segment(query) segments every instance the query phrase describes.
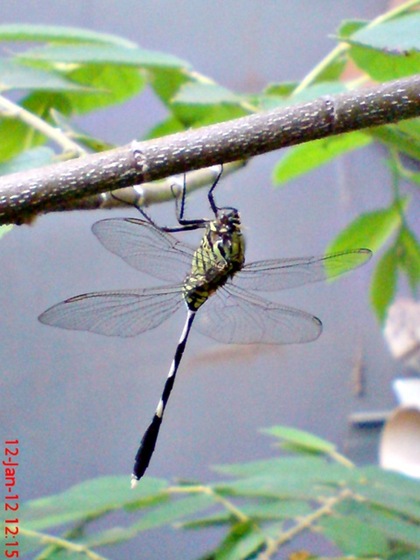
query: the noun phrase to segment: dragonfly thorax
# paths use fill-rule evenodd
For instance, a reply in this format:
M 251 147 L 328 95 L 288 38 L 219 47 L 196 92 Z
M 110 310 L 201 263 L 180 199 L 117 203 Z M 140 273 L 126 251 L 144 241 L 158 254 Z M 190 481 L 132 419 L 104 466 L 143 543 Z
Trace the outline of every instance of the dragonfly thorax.
M 194 254 L 191 271 L 184 283 L 183 295 L 189 309 L 196 310 L 220 287 L 243 267 L 245 260 L 245 241 L 242 233 L 239 213 L 236 209 L 228 207 L 218 209 L 215 219 L 208 222 L 207 226 L 199 247 Z

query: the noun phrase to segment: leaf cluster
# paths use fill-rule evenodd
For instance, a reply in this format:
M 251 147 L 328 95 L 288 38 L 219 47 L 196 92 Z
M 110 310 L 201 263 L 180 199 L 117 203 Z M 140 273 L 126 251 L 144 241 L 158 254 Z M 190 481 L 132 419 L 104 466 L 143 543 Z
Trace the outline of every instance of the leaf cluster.
M 145 477 L 135 491 L 131 491 L 126 477 L 103 477 L 83 482 L 61 493 L 28 502 L 21 509 L 20 543 L 22 557 L 38 551 L 37 559 L 88 558 L 104 560 L 110 556 L 96 552 L 140 536 L 143 532 L 169 525 L 185 531 L 217 529 L 221 540 L 200 559 L 205 560 L 238 560 L 250 558 L 266 559 L 282 556 L 284 548 L 299 550 L 301 534 L 316 533 L 335 546 L 342 555 L 335 558 L 379 558 L 383 560 L 414 560 L 420 549 L 420 501 L 418 495 L 418 483 L 395 473 L 386 472 L 374 467 L 356 468 L 328 442 L 304 432 L 289 428 L 277 426 L 265 431 L 289 451 L 289 455 L 241 464 L 220 466 L 215 469 L 225 479 L 205 484 L 186 482 L 173 486 L 164 480 Z M 122 527 L 115 519 L 115 512 L 124 512 L 127 521 Z M 304 558 L 320 558 L 314 553 L 305 553 Z M 103 519 L 107 519 L 107 529 L 103 528 Z

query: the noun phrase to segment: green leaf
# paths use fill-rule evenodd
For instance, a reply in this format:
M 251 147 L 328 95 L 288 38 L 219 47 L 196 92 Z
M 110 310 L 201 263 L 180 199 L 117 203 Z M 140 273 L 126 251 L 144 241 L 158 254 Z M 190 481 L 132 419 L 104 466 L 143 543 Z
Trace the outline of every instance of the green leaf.
M 400 162 L 398 166 L 398 172 L 400 176 L 412 182 L 417 185 L 420 185 L 420 172 L 415 172 L 403 166 L 401 162 Z
M 401 230 L 398 239 L 398 251 L 399 263 L 402 269 L 407 275 L 411 288 L 414 293 L 420 282 L 420 246 L 419 242 L 412 231 L 405 226 L 401 228 Z
M 419 119 L 414 119 L 411 121 L 407 121 L 407 124 L 400 123 L 392 125 L 387 125 L 379 127 L 368 129 L 367 134 L 371 135 L 376 140 L 386 145 L 391 147 L 400 152 L 420 162 L 420 140 L 412 133 L 418 133 L 415 128 L 415 123 L 419 123 Z M 412 123 L 411 131 L 407 126 L 408 123 Z
M 171 105 L 171 110 L 176 119 L 186 128 L 204 126 L 237 118 L 249 114 L 240 105 L 223 103 L 212 105 L 191 105 L 175 103 Z
M 6 161 L 17 155 L 25 150 L 45 144 L 47 138 L 28 125 L 15 118 L 0 118 L 0 136 L 3 140 L 0 144 L 0 161 Z M 63 114 L 69 114 L 71 108 L 68 101 L 63 93 L 43 92 L 37 91 L 32 93 L 22 102 L 22 106 L 31 112 L 50 122 L 52 121 L 51 116 L 51 110 L 54 109 Z
M 94 89 L 91 91 L 69 94 L 67 96 L 74 111 L 80 114 L 100 109 L 115 104 L 124 102 L 138 94 L 146 85 L 145 79 L 136 68 L 123 66 L 86 64 L 69 73 L 69 77 L 79 84 L 84 84 Z
M 420 185 L 420 172 L 413 172 L 406 169 L 405 169 L 403 173 L 403 176 L 414 183 L 418 185 Z
M 270 460 L 269 464 L 259 461 L 242 465 L 233 465 L 220 467 L 216 469 L 231 475 L 245 477 L 238 480 L 218 483 L 213 487 L 215 491 L 224 495 L 273 498 L 302 500 L 319 495 L 320 491 L 320 485 L 322 485 L 322 494 L 330 495 L 335 485 L 343 485 L 348 478 L 354 477 L 352 470 L 337 463 L 331 464 L 319 457 L 302 457 L 298 459 L 294 457 L 276 461 Z M 255 473 L 259 465 L 259 471 Z
M 306 501 L 302 500 L 267 500 L 259 499 L 256 501 L 251 501 L 245 504 L 241 504 L 240 509 L 242 513 L 251 519 L 257 522 L 263 522 L 282 519 L 288 519 L 309 514 L 312 510 Z M 192 529 L 220 526 L 232 523 L 232 514 L 227 511 L 223 512 L 181 523 L 181 528 Z
M 364 71 L 371 77 L 378 81 L 385 81 L 411 75 L 417 73 L 420 66 L 420 36 L 419 32 L 420 18 L 420 12 L 413 12 L 408 15 L 390 20 L 380 24 L 366 26 L 352 33 L 351 38 L 347 37 L 350 47 L 348 54 L 358 67 Z
M 324 95 L 331 95 L 341 93 L 348 90 L 344 84 L 338 81 L 323 81 L 317 80 L 314 84 L 301 90 L 297 94 L 293 94 L 293 90 L 289 89 L 289 84 L 274 84 L 265 90 L 262 94 L 254 96 L 254 104 L 257 104 L 260 109 L 269 110 L 279 107 L 310 101 Z M 320 74 L 320 79 L 322 78 L 322 74 Z
M 388 208 L 363 214 L 357 218 L 343 230 L 336 237 L 327 248 L 326 252 L 331 253 L 339 252 L 347 249 L 350 247 L 365 247 L 371 249 L 374 253 L 382 247 L 392 234 L 396 233 L 400 227 L 402 222 L 401 210 L 400 205 L 394 204 Z M 402 210 L 406 210 L 407 200 L 401 201 Z
M 372 141 L 367 135 L 361 132 L 352 132 L 350 133 L 328 138 L 312 141 L 289 149 L 284 157 L 276 164 L 273 174 L 273 180 L 275 184 L 283 184 L 288 181 L 296 178 L 320 166 L 345 153 L 366 146 Z
M 185 521 L 177 524 L 177 527 L 188 530 L 193 530 L 209 528 L 220 527 L 226 527 L 232 525 L 232 516 L 226 512 L 225 513 L 215 514 L 202 517 L 189 521 Z
M 183 105 L 174 105 L 176 115 L 181 119 L 184 124 L 188 123 L 192 126 L 196 127 L 203 126 L 226 121 L 244 116 L 249 113 L 240 106 L 231 104 L 222 104 L 218 105 L 201 107 L 196 105 L 191 106 Z
M 109 476 L 86 481 L 71 488 L 59 494 L 46 497 L 28 502 L 22 505 L 21 510 L 22 523 L 28 528 L 35 530 L 40 530 L 57 526 L 73 521 L 80 521 L 92 516 L 97 516 L 109 511 L 123 508 L 134 504 L 138 507 L 149 505 L 156 501 L 165 499 L 161 493 L 166 487 L 166 482 L 158 479 L 146 478 L 142 480 L 142 484 L 134 491 L 130 489 L 129 482 L 126 477 Z
M 223 474 L 238 477 L 256 477 L 262 474 L 275 477 L 281 477 L 289 473 L 296 474 L 303 477 L 312 474 L 323 472 L 326 466 L 325 458 L 317 457 L 294 457 L 274 458 L 244 463 L 225 465 L 218 465 L 211 468 Z
M 289 97 L 293 92 L 298 85 L 298 82 L 282 82 L 280 83 L 271 83 L 263 90 L 263 94 L 270 96 L 270 95 L 278 97 Z
M 12 225 L 2 225 L 4 226 L 0 226 L 0 238 L 4 236 L 7 232 L 11 231 L 11 228 L 12 230 L 14 226 Z
M 146 135 L 146 139 L 159 138 L 163 136 L 180 132 L 185 130 L 184 125 L 180 121 L 180 120 L 173 116 L 169 116 L 166 120 L 162 121 L 150 129 Z
M 236 524 L 221 544 L 214 556 L 215 560 L 242 560 L 249 557 L 263 546 L 265 539 L 263 534 L 258 527 L 254 527 L 251 522 L 245 522 Z
M 177 92 L 171 100 L 171 109 L 179 122 L 182 122 L 184 126 L 203 126 L 232 119 L 243 116 L 251 111 L 239 96 L 217 84 L 199 81 L 201 82 L 188 82 L 180 86 Z
M 87 88 L 71 82 L 64 77 L 53 70 L 49 71 L 29 67 L 18 63 L 12 60 L 0 59 L 0 91 L 28 89 L 26 90 L 72 91 L 86 91 Z
M 371 507 L 369 515 L 365 516 L 365 519 L 373 526 L 380 530 L 390 539 L 398 541 L 407 545 L 416 547 L 420 549 L 420 533 L 418 525 L 419 524 L 411 523 L 398 516 L 389 514 L 389 513 L 377 508 L 373 509 Z
M 382 508 L 381 511 L 386 512 L 395 516 L 403 516 L 413 522 L 420 522 L 420 514 L 419 481 L 398 473 L 387 471 L 375 466 L 370 466 L 358 469 L 358 477 L 354 477 L 348 480 L 348 486 L 355 494 L 362 497 L 364 504 L 370 503 L 372 507 L 369 507 L 366 511 L 371 515 L 376 512 L 378 507 Z M 353 503 L 351 512 L 354 516 L 356 512 L 360 518 L 365 518 L 364 510 L 358 513 L 355 505 Z
M 369 75 L 373 79 L 380 82 L 390 80 L 401 78 L 413 75 L 417 73 L 420 66 L 420 53 L 416 52 L 411 52 L 399 55 L 395 54 L 390 54 L 370 48 L 357 45 L 352 45 L 348 51 L 348 55 L 358 67 Z
M 187 68 L 190 67 L 188 63 L 172 55 L 157 51 L 151 51 L 139 48 L 131 48 L 118 46 L 91 44 L 81 46 L 77 45 L 62 45 L 58 46 L 54 45 L 36 48 L 25 52 L 18 55 L 19 59 L 31 61 L 46 61 L 54 63 L 73 63 L 92 64 L 114 64 L 127 66 L 154 67 Z
M 230 482 L 225 482 L 217 483 L 214 487 L 215 491 L 225 496 L 237 496 L 257 498 L 298 499 L 296 500 L 315 499 L 319 498 L 320 490 L 309 477 L 310 471 L 307 479 L 298 474 L 289 472 L 280 478 L 280 475 L 274 476 L 269 476 L 264 473 L 257 476 Z M 332 494 L 332 490 L 324 487 L 321 494 L 328 496 Z M 327 474 L 324 473 L 324 479 Z
M 284 426 L 277 426 L 270 428 L 261 430 L 263 433 L 268 434 L 286 442 L 290 443 L 299 448 L 313 452 L 324 454 L 328 454 L 335 451 L 336 447 L 331 443 L 310 433 L 293 428 Z
M 325 536 L 339 547 L 341 551 L 348 555 L 355 556 L 376 556 L 385 557 L 389 552 L 388 540 L 381 531 L 358 519 L 350 516 L 344 516 L 342 517 L 325 517 L 321 520 L 320 525 L 322 532 Z
M 332 82 L 339 79 L 343 72 L 347 64 L 347 58 L 344 53 L 340 53 L 340 55 L 327 64 L 323 70 L 317 76 L 315 83 L 326 82 Z
M 419 560 L 418 550 L 414 550 L 416 551 L 408 552 L 404 551 L 396 552 L 392 555 L 391 560 Z
M 241 104 L 242 100 L 241 97 L 224 87 L 214 83 L 202 82 L 197 82 L 195 83 L 189 82 L 180 87 L 173 99 L 173 103 L 193 104 L 202 105 L 210 105 L 223 103 L 234 104 Z
M 5 162 L 17 156 L 27 148 L 30 148 L 35 146 L 44 144 L 46 141 L 45 137 L 38 133 L 34 133 L 33 129 L 27 125 L 15 119 L 7 118 L 0 118 L 0 136 L 3 140 L 0 144 L 0 162 Z
M 105 43 L 127 47 L 134 46 L 135 44 L 118 36 L 90 31 L 85 29 L 61 26 L 52 26 L 25 24 L 11 24 L 9 25 L 0 25 L 0 41 L 48 42 L 61 43 Z
M 420 282 L 420 246 L 418 241 L 412 232 L 405 226 L 401 226 L 401 218 L 399 217 L 398 206 L 394 206 L 398 213 L 395 217 L 394 225 L 392 227 L 392 220 L 389 214 L 388 219 L 389 234 L 398 227 L 401 227 L 396 243 L 383 256 L 377 264 L 372 281 L 370 293 L 373 307 L 381 323 L 385 321 L 387 310 L 393 299 L 396 291 L 398 271 L 399 266 L 405 272 L 409 280 L 410 286 L 414 292 Z M 382 233 L 386 233 L 385 224 Z
M 410 137 L 420 142 L 420 118 L 415 118 L 407 120 L 401 121 L 397 124 L 400 131 L 406 134 Z
M 6 163 L 0 164 L 0 175 L 4 175 L 14 173 L 28 169 L 31 169 L 47 165 L 53 162 L 55 154 L 50 148 L 45 147 L 41 147 L 28 150 L 10 160 Z
M 420 501 L 415 500 L 415 496 L 407 497 L 398 492 L 398 488 L 389 490 L 389 489 L 377 483 L 375 484 L 371 484 L 363 485 L 362 489 L 359 484 L 357 488 L 361 495 L 363 495 L 364 499 L 376 506 L 379 506 L 397 515 L 401 515 L 408 518 L 413 522 L 420 522 Z M 418 490 L 420 489 L 419 485 Z
M 370 23 L 363 20 L 343 20 L 340 25 L 338 31 L 338 37 L 342 40 L 348 39 L 350 37 L 355 33 L 360 30 L 366 27 Z
M 150 71 L 151 86 L 152 86 L 156 94 L 164 104 L 164 105 L 171 108 L 172 101 L 176 93 L 181 87 L 184 84 L 197 81 L 183 68 L 165 68 L 155 68 Z
M 264 503 L 262 499 L 255 502 L 253 501 L 248 504 L 241 507 L 241 511 L 250 518 L 261 521 L 280 519 L 290 519 L 310 513 L 311 509 L 307 501 L 301 500 L 274 500 Z
M 176 500 L 172 500 L 166 503 L 155 506 L 150 512 L 144 514 L 140 520 L 132 525 L 131 528 L 137 531 L 142 531 L 180 521 L 185 517 L 209 508 L 215 505 L 215 498 L 209 495 L 201 494 L 197 494 L 190 497 Z
M 346 85 L 338 81 L 325 81 L 323 82 L 317 82 L 313 85 L 307 87 L 296 94 L 294 94 L 288 99 L 288 103 L 300 103 L 310 101 L 318 98 L 324 95 L 332 95 L 341 93 L 347 91 Z M 342 139 L 354 133 L 348 133 L 350 134 L 333 137 L 336 139 Z
M 398 266 L 398 257 L 394 246 L 385 252 L 378 262 L 374 271 L 370 291 L 370 296 L 373 308 L 381 324 L 384 323 L 388 309 L 393 300 L 396 290 Z
M 293 95 L 293 93 L 298 84 L 294 83 L 288 83 L 272 84 L 264 90 L 263 95 L 268 96 L 280 97 L 284 99 L 284 103 L 289 105 L 292 103 L 299 103 L 312 100 L 324 95 L 340 93 L 347 91 L 345 84 L 337 81 L 327 81 L 325 82 L 316 83 Z
M 80 539 L 76 539 L 75 542 L 91 548 L 102 546 L 114 545 L 136 538 L 137 532 L 130 527 L 114 527 L 107 530 L 102 530 L 95 533 L 84 536 Z
M 392 471 L 388 471 L 376 466 L 372 465 L 357 469 L 364 485 L 368 484 L 374 486 L 379 486 L 384 488 L 387 492 L 414 499 L 418 496 L 419 485 L 419 481 L 398 473 Z M 356 492 L 360 491 L 359 487 Z
M 366 26 L 352 34 L 351 39 L 352 43 L 366 46 L 372 48 L 389 52 L 391 51 L 397 54 L 407 54 L 407 51 L 415 50 L 420 51 L 420 12 L 414 11 L 407 15 L 387 21 L 377 25 Z

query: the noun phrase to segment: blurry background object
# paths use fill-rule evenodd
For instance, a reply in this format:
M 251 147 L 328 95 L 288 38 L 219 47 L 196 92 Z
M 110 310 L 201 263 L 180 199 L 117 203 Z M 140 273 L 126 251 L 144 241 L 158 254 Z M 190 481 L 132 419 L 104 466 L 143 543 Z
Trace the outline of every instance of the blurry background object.
M 397 395 L 400 405 L 393 413 L 387 422 L 382 434 L 379 451 L 379 463 L 383 468 L 397 471 L 412 477 L 420 479 L 420 379 L 412 378 L 408 379 L 397 379 L 394 383 L 394 389 Z
M 387 421 L 382 434 L 379 449 L 379 463 L 384 468 L 397 471 L 416 478 L 420 478 L 420 378 L 415 378 L 395 379 L 393 385 L 399 404 Z M 390 308 L 385 324 L 384 335 L 393 356 L 405 366 L 420 372 L 420 303 L 407 298 L 398 298 Z
M 404 365 L 420 372 L 420 303 L 407 298 L 398 298 L 390 308 L 387 317 L 384 330 L 384 336 L 388 344 L 392 354 L 396 359 L 402 361 Z

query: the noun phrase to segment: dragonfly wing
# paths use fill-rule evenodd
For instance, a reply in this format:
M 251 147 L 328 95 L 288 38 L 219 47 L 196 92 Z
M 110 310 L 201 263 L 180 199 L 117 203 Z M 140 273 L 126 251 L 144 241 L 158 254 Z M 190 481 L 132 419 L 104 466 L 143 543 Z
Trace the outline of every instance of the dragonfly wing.
M 372 252 L 367 249 L 359 249 L 321 256 L 259 261 L 245 265 L 239 273 L 233 277 L 232 283 L 246 290 L 275 291 L 295 287 L 336 277 L 352 270 L 366 263 L 372 257 Z
M 320 320 L 310 314 L 263 299 L 231 285 L 218 289 L 200 309 L 197 314 L 195 325 L 201 333 L 220 342 L 242 344 L 287 344 L 307 342 L 317 339 L 322 331 L 322 324 Z
M 65 329 L 87 331 L 109 336 L 129 337 L 134 336 L 158 326 L 178 309 L 183 301 L 182 294 L 182 285 L 175 286 L 133 290 L 98 292 L 89 293 L 74 297 L 57 304 L 47 310 L 39 316 L 40 322 Z
M 167 232 L 163 232 L 147 221 L 131 218 L 117 218 L 115 219 L 107 219 L 96 222 L 92 227 L 92 231 L 104 247 L 121 258 L 132 267 L 157 278 L 167 281 L 181 280 L 185 277 L 191 266 L 194 249 L 183 243 Z

